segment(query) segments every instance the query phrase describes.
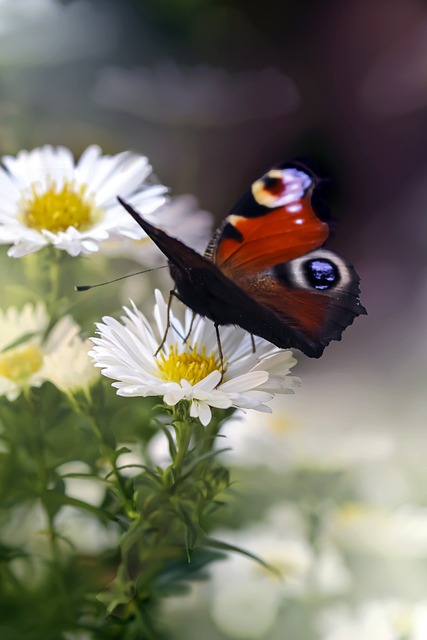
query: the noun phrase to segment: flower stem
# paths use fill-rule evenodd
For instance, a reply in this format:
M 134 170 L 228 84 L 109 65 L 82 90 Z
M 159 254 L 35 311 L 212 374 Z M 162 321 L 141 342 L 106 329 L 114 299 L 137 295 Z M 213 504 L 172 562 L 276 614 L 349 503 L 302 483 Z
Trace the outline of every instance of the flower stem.
M 61 551 L 58 545 L 58 535 L 56 531 L 54 521 L 56 510 L 50 502 L 49 487 L 51 479 L 51 475 L 46 460 L 46 446 L 44 436 L 45 430 L 39 408 L 35 406 L 31 399 L 27 396 L 27 404 L 35 417 L 34 421 L 30 424 L 28 443 L 29 450 L 37 465 L 38 491 L 42 505 L 47 517 L 47 530 L 51 555 L 51 564 L 55 581 L 59 592 L 63 598 L 63 602 L 66 603 L 68 598 L 68 592 L 62 571 Z
M 180 421 L 175 423 L 175 428 L 177 439 L 177 448 L 176 455 L 173 461 L 173 465 L 176 477 L 178 478 L 181 474 L 183 464 L 185 460 L 190 442 L 192 433 L 191 429 L 191 425 L 187 422 Z
M 47 263 L 48 283 L 48 287 L 46 299 L 47 308 L 51 319 L 51 324 L 54 324 L 58 319 L 58 311 L 61 302 L 60 295 L 60 266 L 63 257 L 62 253 L 56 249 L 51 249 L 47 255 L 48 265 Z

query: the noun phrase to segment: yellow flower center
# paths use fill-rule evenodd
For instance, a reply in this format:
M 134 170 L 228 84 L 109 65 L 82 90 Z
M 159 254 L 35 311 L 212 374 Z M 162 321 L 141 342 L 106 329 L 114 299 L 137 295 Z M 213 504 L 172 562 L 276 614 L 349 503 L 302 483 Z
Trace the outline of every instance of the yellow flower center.
M 86 230 L 101 218 L 102 212 L 99 208 L 96 208 L 93 196 L 87 196 L 87 185 L 78 185 L 73 181 L 65 181 L 61 188 L 52 180 L 47 190 L 40 194 L 36 184 L 31 185 L 31 193 L 27 196 L 23 196 L 21 203 L 21 219 L 26 226 L 37 230 L 45 229 L 55 233 L 64 231 L 71 226 L 79 230 Z
M 41 368 L 43 360 L 43 356 L 41 351 L 35 344 L 27 344 L 18 346 L 8 350 L 0 355 L 0 375 L 16 382 L 24 381 Z
M 178 353 L 177 345 L 170 346 L 168 355 L 162 353 L 158 356 L 157 361 L 160 377 L 167 382 L 179 382 L 183 379 L 187 380 L 190 384 L 194 385 L 206 377 L 212 372 L 216 370 L 221 370 L 221 363 L 219 358 L 212 351 L 208 356 L 203 345 L 199 354 L 196 343 L 191 349 L 182 353 Z

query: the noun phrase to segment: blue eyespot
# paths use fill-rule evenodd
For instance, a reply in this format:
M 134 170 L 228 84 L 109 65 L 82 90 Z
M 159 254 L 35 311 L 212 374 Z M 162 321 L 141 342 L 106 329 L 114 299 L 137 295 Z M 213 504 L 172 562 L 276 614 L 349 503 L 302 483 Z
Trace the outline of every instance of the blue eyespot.
M 332 288 L 338 284 L 340 280 L 340 275 L 338 267 L 331 261 L 323 258 L 316 258 L 318 259 L 307 260 L 303 265 L 304 272 L 309 285 L 318 290 L 326 290 Z

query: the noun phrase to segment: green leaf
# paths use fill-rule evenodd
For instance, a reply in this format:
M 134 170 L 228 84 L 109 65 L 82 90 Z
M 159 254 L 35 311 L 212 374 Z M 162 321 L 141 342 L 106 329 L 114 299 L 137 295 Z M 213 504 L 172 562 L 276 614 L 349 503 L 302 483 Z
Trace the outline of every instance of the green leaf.
M 181 476 L 181 480 L 185 479 L 191 475 L 195 467 L 201 462 L 208 459 L 212 459 L 222 453 L 226 451 L 230 451 L 232 447 L 228 447 L 216 451 L 212 451 L 202 455 L 196 458 L 192 461 L 190 465 L 185 467 L 185 473 Z
M 268 563 L 267 563 L 258 556 L 237 546 L 224 542 L 210 538 L 204 538 L 203 544 L 209 548 L 217 549 L 230 552 L 237 553 L 246 557 L 253 560 L 277 576 L 277 577 L 281 577 L 280 571 Z
M 45 502 L 48 507 L 49 503 L 53 508 L 58 509 L 64 505 L 72 506 L 89 512 L 97 516 L 100 520 L 105 521 L 111 520 L 112 521 L 117 522 L 117 517 L 107 511 L 87 503 L 83 501 L 55 491 L 54 490 L 50 490 L 45 493 Z
M 19 338 L 5 346 L 1 351 L 1 353 L 4 353 L 26 342 L 32 338 L 37 335 L 40 335 L 36 332 L 29 332 L 22 335 Z

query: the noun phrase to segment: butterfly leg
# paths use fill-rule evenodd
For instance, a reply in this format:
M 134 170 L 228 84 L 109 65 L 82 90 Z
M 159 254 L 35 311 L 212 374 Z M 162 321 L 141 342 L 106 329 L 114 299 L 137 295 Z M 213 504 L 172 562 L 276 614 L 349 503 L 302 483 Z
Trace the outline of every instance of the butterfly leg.
M 221 377 L 219 381 L 218 386 L 222 381 L 224 376 L 225 370 L 224 363 L 224 359 L 221 341 L 219 329 L 219 325 L 215 323 L 214 325 L 215 327 L 216 336 L 217 340 L 218 350 L 220 358 L 221 372 Z
M 167 312 L 166 327 L 161 341 L 154 355 L 156 357 L 164 345 L 167 337 L 168 332 L 171 326 L 170 317 L 170 313 L 173 296 L 174 297 L 181 301 L 182 301 L 180 297 L 175 290 L 170 290 L 168 298 L 167 307 Z
M 252 349 L 252 351 L 255 355 L 256 351 L 256 346 L 254 336 L 251 332 L 250 334 Z
M 191 334 L 196 316 L 196 315 L 193 311 L 193 313 L 189 329 L 183 339 L 183 343 L 184 343 L 188 342 L 189 338 L 189 337 Z

